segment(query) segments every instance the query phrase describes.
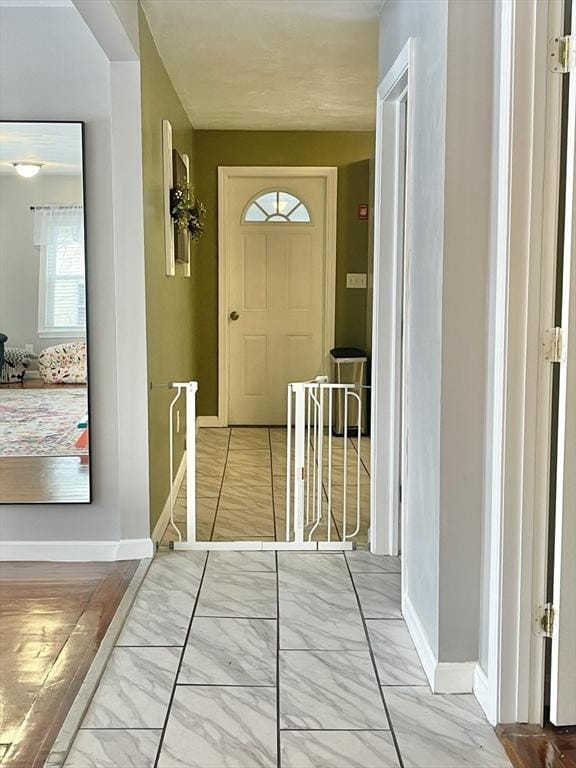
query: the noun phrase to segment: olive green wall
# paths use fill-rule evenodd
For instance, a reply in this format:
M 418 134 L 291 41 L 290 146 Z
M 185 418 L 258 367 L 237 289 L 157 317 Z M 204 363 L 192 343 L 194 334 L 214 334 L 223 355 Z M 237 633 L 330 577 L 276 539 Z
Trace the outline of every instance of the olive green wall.
M 366 290 L 345 288 L 345 272 L 368 272 L 368 222 L 357 220 L 357 203 L 369 203 L 369 160 L 374 154 L 374 134 L 370 132 L 244 131 L 211 131 L 197 130 L 194 135 L 194 162 L 197 193 L 208 209 L 205 233 L 197 249 L 194 316 L 195 332 L 202 342 L 198 349 L 199 412 L 204 415 L 217 414 L 218 359 L 217 345 L 218 331 L 217 301 L 218 291 L 217 191 L 217 166 L 338 166 L 337 284 L 336 289 L 336 345 L 341 346 L 366 346 Z
M 139 11 L 142 115 L 145 259 L 146 269 L 147 342 L 149 393 L 148 412 L 149 424 L 150 496 L 151 531 L 155 526 L 169 493 L 167 412 L 173 392 L 166 387 L 155 387 L 174 380 L 191 380 L 195 374 L 194 358 L 197 335 L 194 331 L 193 305 L 195 279 L 184 278 L 180 264 L 175 277 L 165 276 L 163 167 L 162 162 L 162 119 L 170 120 L 173 130 L 173 147 L 193 158 L 193 130 L 163 65 L 148 27 L 144 14 Z M 175 463 L 177 467 L 184 447 L 182 430 L 176 440 Z

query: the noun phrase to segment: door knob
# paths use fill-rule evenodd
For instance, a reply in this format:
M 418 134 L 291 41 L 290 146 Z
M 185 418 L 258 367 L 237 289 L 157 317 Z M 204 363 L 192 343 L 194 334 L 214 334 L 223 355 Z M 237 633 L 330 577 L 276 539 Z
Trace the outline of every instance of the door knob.
M 232 311 L 229 316 L 232 321 L 234 321 L 238 320 L 240 316 L 238 312 L 236 311 Z

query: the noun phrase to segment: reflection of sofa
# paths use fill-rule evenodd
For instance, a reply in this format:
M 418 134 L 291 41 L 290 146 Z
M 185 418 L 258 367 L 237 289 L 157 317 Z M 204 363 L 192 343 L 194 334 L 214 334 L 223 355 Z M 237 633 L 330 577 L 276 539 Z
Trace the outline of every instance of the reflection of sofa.
M 3 354 L 4 359 L 0 371 L 0 383 L 22 383 L 27 369 L 30 367 L 31 363 L 37 356 L 33 353 L 21 348 L 16 348 L 4 347 Z
M 43 350 L 38 356 L 38 366 L 43 382 L 64 384 L 79 383 L 86 383 L 87 375 L 86 352 L 86 341 L 78 341 L 49 347 Z
M 4 363 L 4 356 L 5 342 L 9 339 L 7 338 L 9 337 L 2 333 L 0 333 L 0 369 L 3 367 Z

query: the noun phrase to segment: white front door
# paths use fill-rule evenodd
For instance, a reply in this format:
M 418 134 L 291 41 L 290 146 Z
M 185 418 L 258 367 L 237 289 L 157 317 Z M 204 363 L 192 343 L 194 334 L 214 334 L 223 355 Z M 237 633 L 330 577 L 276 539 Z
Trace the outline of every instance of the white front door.
M 333 327 L 333 318 L 325 316 L 331 303 L 327 294 L 327 270 L 335 268 L 327 263 L 327 177 L 309 176 L 267 176 L 249 175 L 246 168 L 247 175 L 228 178 L 226 196 L 226 300 L 221 321 L 227 325 L 228 405 L 228 424 L 281 425 L 286 423 L 287 383 L 310 379 L 326 371 L 326 352 L 327 326 Z

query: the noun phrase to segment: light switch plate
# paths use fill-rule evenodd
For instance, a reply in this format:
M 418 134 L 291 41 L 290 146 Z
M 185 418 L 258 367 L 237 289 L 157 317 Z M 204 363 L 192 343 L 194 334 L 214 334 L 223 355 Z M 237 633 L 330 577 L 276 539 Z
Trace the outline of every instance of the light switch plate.
M 365 289 L 367 286 L 367 277 L 366 273 L 347 273 L 346 278 L 346 288 Z

